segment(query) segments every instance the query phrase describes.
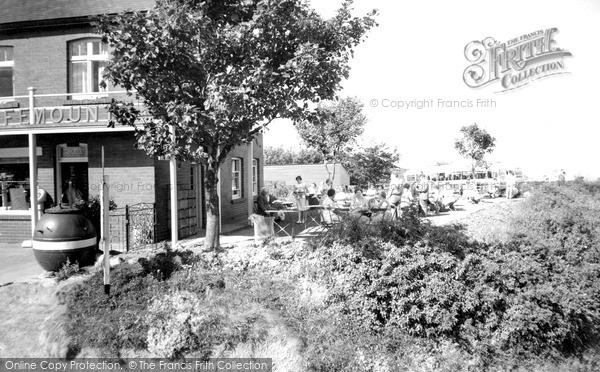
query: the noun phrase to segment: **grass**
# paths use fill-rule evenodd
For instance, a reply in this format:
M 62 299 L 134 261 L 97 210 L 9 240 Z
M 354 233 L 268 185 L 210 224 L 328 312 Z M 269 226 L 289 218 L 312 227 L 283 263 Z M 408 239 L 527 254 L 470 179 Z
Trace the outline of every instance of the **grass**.
M 40 332 L 40 325 L 44 324 L 49 315 L 57 309 L 58 302 L 54 294 L 55 289 L 51 287 L 44 287 L 37 284 L 17 283 L 0 288 L 0 294 L 3 304 L 0 308 L 0 328 L 2 336 L 0 340 L 0 358 L 18 358 L 27 357 L 36 358 L 49 356 L 45 344 L 38 336 Z

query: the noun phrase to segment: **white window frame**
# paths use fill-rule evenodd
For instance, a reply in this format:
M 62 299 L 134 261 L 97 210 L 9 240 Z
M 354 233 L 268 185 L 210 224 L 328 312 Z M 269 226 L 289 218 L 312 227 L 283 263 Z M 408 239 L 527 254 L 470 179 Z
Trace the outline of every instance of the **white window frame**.
M 13 86 L 11 87 L 12 93 L 13 91 L 12 96 L 1 96 L 0 98 L 0 102 L 9 101 L 10 101 L 14 100 L 10 97 L 14 96 L 14 47 L 10 46 L 0 46 L 0 48 L 8 48 L 12 49 L 13 53 L 13 59 L 5 61 L 0 61 L 0 68 L 10 68 L 12 69 L 13 77 L 12 82 Z
M 258 193 L 258 159 L 254 158 L 252 160 L 252 195 L 257 197 Z
M 100 86 L 104 69 L 100 67 L 98 74 L 98 92 L 94 92 L 93 75 L 93 62 L 108 62 L 109 59 L 108 46 L 102 42 L 100 38 L 86 38 L 82 39 L 72 40 L 68 42 L 68 58 L 69 70 L 68 68 L 69 93 L 73 93 L 72 98 L 75 99 L 94 99 L 108 96 L 107 91 L 108 86 L 104 88 Z M 85 64 L 87 78 L 83 85 L 83 92 L 71 92 L 74 79 L 73 66 L 76 64 Z M 86 43 L 86 55 L 73 56 L 72 53 L 73 45 L 78 43 Z M 93 42 L 99 42 L 100 54 L 93 54 Z M 105 46 L 104 51 L 103 50 L 103 45 Z
M 232 171 L 231 175 L 232 179 L 232 194 L 231 199 L 233 200 L 242 198 L 242 189 L 243 185 L 242 172 L 242 158 L 232 158 Z M 237 185 L 235 184 L 237 179 Z

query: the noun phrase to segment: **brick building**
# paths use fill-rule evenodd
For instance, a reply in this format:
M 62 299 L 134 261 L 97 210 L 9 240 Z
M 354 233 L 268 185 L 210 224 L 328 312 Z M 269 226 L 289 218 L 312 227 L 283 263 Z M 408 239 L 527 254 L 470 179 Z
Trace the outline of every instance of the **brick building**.
M 119 208 L 144 203 L 155 204 L 155 236 L 159 241 L 170 237 L 170 162 L 149 157 L 142 151 L 134 149 L 133 127 L 108 128 L 107 102 L 124 94 L 117 86 L 102 87 L 102 71 L 109 57 L 108 51 L 90 24 L 90 15 L 149 9 L 154 1 L 142 0 L 122 1 L 112 0 L 0 0 L 0 150 L 0 179 L 2 186 L 2 206 L 0 210 L 0 242 L 19 242 L 31 238 L 32 225 L 31 198 L 29 194 L 32 172 L 36 172 L 38 185 L 57 203 L 65 191 L 67 180 L 72 180 L 85 198 L 100 194 L 102 169 L 101 152 L 104 147 L 104 170 L 109 179 L 110 194 Z M 262 137 L 252 144 L 236 148 L 222 167 L 220 188 L 222 224 L 245 220 L 252 211 L 253 200 L 262 183 Z M 203 169 L 197 164 L 177 163 L 178 238 L 197 234 L 205 225 L 205 209 L 202 183 Z

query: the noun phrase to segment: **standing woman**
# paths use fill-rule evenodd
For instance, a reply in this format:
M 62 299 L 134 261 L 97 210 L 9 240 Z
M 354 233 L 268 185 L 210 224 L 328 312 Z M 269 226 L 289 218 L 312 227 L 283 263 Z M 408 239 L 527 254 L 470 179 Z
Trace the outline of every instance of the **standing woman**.
M 304 223 L 306 218 L 305 214 L 307 209 L 307 204 L 306 197 L 308 193 L 307 187 L 302 181 L 301 176 L 296 176 L 296 183 L 293 188 L 293 194 L 296 200 L 296 204 L 298 209 L 298 219 L 297 223 Z

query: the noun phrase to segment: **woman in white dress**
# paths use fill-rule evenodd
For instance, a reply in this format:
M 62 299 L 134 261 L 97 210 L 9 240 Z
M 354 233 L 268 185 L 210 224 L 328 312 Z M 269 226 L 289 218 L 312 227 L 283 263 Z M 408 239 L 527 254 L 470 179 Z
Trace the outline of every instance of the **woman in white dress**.
M 306 198 L 308 193 L 307 185 L 303 183 L 301 176 L 296 176 L 296 183 L 293 187 L 293 194 L 295 198 L 297 207 L 299 212 L 298 213 L 298 219 L 297 223 L 304 223 L 306 218 L 307 202 Z

